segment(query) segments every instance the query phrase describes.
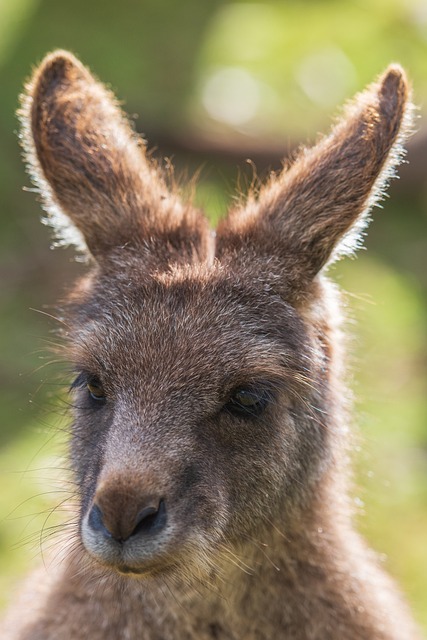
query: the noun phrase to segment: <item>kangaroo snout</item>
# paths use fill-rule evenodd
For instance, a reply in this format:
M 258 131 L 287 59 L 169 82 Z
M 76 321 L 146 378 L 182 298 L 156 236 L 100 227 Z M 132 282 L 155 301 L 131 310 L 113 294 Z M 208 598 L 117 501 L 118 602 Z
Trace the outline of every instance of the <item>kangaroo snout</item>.
M 99 482 L 93 499 L 82 524 L 82 537 L 87 550 L 99 560 L 115 566 L 123 564 L 134 564 L 151 559 L 153 555 L 161 549 L 162 545 L 161 535 L 164 531 L 168 520 L 166 502 L 161 491 L 156 492 L 147 487 L 148 483 L 132 474 L 120 477 L 112 476 Z
M 164 500 L 157 497 L 147 496 L 143 494 L 132 496 L 122 493 L 113 486 L 98 491 L 88 515 L 88 526 L 102 535 L 113 538 L 119 542 L 125 542 L 132 536 L 152 534 L 158 533 L 166 525 L 166 509 Z

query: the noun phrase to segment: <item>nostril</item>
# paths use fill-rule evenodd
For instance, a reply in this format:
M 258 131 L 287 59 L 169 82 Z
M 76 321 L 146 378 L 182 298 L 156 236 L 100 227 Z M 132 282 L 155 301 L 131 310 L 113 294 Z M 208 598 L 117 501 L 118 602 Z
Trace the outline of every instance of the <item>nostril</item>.
M 166 523 L 166 509 L 164 500 L 160 500 L 159 504 L 157 508 L 150 506 L 146 507 L 139 512 L 136 519 L 136 525 L 129 537 L 138 535 L 139 534 L 156 533 L 164 527 Z
M 91 529 L 97 532 L 99 532 L 108 537 L 114 537 L 104 524 L 102 511 L 97 504 L 93 504 L 88 517 L 88 523 Z
M 104 538 L 111 538 L 121 543 L 127 541 L 130 537 L 149 535 L 155 535 L 162 530 L 166 523 L 166 509 L 164 500 L 160 500 L 157 506 L 153 506 L 153 502 L 139 510 L 136 503 L 131 504 L 126 507 L 122 505 L 111 510 L 111 505 L 108 501 L 106 504 L 94 502 L 88 515 L 87 524 L 92 531 Z

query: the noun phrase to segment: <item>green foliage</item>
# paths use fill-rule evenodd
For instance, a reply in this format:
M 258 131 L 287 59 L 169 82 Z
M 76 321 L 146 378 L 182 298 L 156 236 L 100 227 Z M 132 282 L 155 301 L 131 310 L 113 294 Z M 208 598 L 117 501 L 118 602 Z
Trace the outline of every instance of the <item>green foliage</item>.
M 247 85 L 248 98 L 253 101 L 252 117 L 242 121 L 238 129 L 246 134 L 276 137 L 279 131 L 297 140 L 310 134 L 328 120 L 333 109 L 368 83 L 392 61 L 398 61 L 409 70 L 417 90 L 417 100 L 426 100 L 427 58 L 425 54 L 427 37 L 427 21 L 424 4 L 418 0 L 391 0 L 364 0 L 341 2 L 334 0 L 325 0 L 321 2 L 273 2 L 259 3 L 243 2 L 227 3 L 211 21 L 201 52 L 198 69 L 199 85 L 192 104 L 193 112 L 203 121 L 207 118 L 200 99 L 206 89 L 206 84 L 212 76 L 218 77 L 217 90 L 221 91 L 221 76 L 226 84 L 226 76 L 217 75 L 228 69 L 244 71 L 252 84 Z M 246 86 L 242 75 L 242 90 Z
M 355 322 L 355 326 L 349 323 L 348 332 L 353 335 L 348 347 L 353 358 L 354 379 L 352 385 L 356 392 L 356 415 L 360 430 L 360 443 L 354 456 L 357 470 L 355 497 L 358 508 L 360 527 L 380 554 L 389 570 L 401 583 L 418 612 L 420 621 L 427 627 L 425 588 L 427 557 L 425 534 L 427 530 L 427 430 L 427 406 L 425 400 L 425 390 L 427 385 L 425 328 L 427 321 L 427 308 L 419 290 L 411 282 L 393 269 L 375 259 L 362 256 L 354 263 L 342 262 L 335 274 L 341 285 L 347 292 L 347 317 Z
M 58 436 L 51 427 L 40 428 L 40 420 L 35 424 L 29 424 L 26 434 L 21 434 L 0 451 L 0 481 L 7 489 L 0 492 L 0 567 L 0 607 L 4 606 L 12 595 L 11 591 L 28 572 L 29 568 L 39 565 L 45 558 L 44 553 L 59 543 L 59 524 L 64 525 L 70 518 L 63 503 L 64 498 L 72 493 L 66 479 L 67 474 L 64 462 L 57 452 L 64 448 L 58 444 Z M 50 418 L 47 422 L 54 422 L 59 420 Z M 60 484 L 58 480 L 60 475 L 62 479 Z

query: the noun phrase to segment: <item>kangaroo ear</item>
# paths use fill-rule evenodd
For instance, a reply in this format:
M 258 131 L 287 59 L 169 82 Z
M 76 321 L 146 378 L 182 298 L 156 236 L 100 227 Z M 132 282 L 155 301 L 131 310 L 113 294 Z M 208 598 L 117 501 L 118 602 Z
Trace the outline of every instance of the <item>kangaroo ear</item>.
M 48 216 L 48 222 L 55 227 L 60 244 L 76 244 L 81 250 L 85 244 L 94 257 L 99 258 L 116 248 L 128 245 L 149 248 L 152 243 L 159 245 L 154 249 L 167 259 L 167 254 L 175 254 L 174 259 L 191 258 L 195 252 L 203 255 L 207 223 L 198 212 L 181 204 L 177 194 L 169 192 L 157 169 L 148 163 L 142 143 L 133 132 L 112 94 L 71 54 L 63 51 L 56 51 L 46 57 L 27 84 L 20 115 L 23 124 L 22 139 L 30 174 L 41 193 Z
M 358 245 L 369 210 L 382 195 L 386 184 L 402 156 L 402 143 L 409 132 L 412 111 L 408 99 L 408 86 L 403 70 L 395 65 L 389 67 L 379 80 L 356 98 L 330 134 L 314 147 L 301 153 L 292 166 L 270 181 L 261 191 L 257 199 L 251 194 L 246 205 L 233 211 L 218 228 L 217 257 L 231 256 L 233 260 L 242 260 L 245 252 L 252 259 L 262 257 L 268 260 L 268 270 L 276 263 L 291 290 L 303 289 L 327 263 L 340 256 L 353 251 Z

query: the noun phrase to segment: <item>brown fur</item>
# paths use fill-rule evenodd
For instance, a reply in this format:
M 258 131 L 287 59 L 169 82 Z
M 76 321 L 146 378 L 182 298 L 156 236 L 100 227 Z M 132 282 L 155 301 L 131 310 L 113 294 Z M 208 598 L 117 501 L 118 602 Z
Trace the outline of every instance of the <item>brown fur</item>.
M 411 109 L 404 72 L 392 65 L 373 86 L 357 97 L 330 134 L 311 149 L 303 151 L 294 163 L 219 224 L 216 244 L 203 216 L 169 192 L 159 171 L 151 165 L 113 98 L 71 54 L 57 51 L 46 58 L 28 83 L 22 109 L 24 147 L 32 174 L 60 239 L 87 246 L 94 263 L 86 280 L 78 284 L 65 305 L 67 354 L 77 373 L 70 456 L 81 502 L 74 535 L 64 546 L 61 558 L 32 578 L 9 616 L 6 637 L 10 640 L 128 639 L 133 640 L 272 640 L 414 640 L 419 636 L 395 587 L 353 529 L 347 495 L 347 394 L 344 388 L 336 292 L 321 270 L 335 257 L 354 248 L 367 214 L 401 156 L 401 144 L 408 132 Z

